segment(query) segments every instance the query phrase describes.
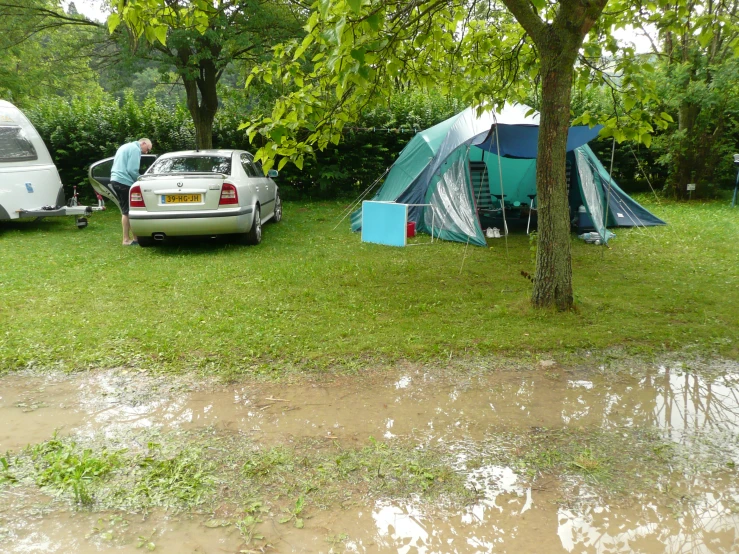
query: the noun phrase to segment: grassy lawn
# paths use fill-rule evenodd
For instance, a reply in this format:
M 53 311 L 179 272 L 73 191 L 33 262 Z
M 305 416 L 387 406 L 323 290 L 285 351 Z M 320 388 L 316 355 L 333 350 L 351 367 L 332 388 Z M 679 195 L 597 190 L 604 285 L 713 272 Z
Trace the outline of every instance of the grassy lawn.
M 573 237 L 574 286 L 578 310 L 567 314 L 532 311 L 528 303 L 532 285 L 520 272 L 534 272 L 528 237 L 521 233 L 490 241 L 491 249 L 444 242 L 397 249 L 362 243 L 359 235 L 349 232 L 347 219 L 335 229 L 345 203 L 285 203 L 283 223 L 265 226 L 263 243 L 255 248 L 221 242 L 189 243 L 146 249 L 120 246 L 120 217 L 116 210 L 92 216 L 88 229 L 77 230 L 72 219 L 0 224 L 0 371 L 31 367 L 73 370 L 126 365 L 174 371 L 196 370 L 227 375 L 281 374 L 292 369 L 351 369 L 397 359 L 434 360 L 464 356 L 536 357 L 617 348 L 634 354 L 687 349 L 739 358 L 739 209 L 730 210 L 727 202 L 679 204 L 644 200 L 646 206 L 670 225 L 662 228 L 617 230 L 610 249 L 586 244 Z M 429 242 L 426 235 L 415 242 Z

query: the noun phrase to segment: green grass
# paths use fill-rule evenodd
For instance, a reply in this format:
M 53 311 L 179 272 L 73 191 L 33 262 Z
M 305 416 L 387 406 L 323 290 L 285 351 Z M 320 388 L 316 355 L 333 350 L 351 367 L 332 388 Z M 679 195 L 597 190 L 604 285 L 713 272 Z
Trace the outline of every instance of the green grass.
M 143 452 L 132 452 L 122 449 L 110 451 L 104 437 L 84 446 L 72 439 L 54 439 L 31 446 L 17 453 L 8 452 L 2 459 L 4 478 L 0 480 L 0 488 L 13 487 L 27 492 L 35 487 L 71 505 L 100 510 L 146 511 L 156 508 L 189 512 L 236 511 L 248 505 L 250 514 L 256 518 L 263 502 L 283 514 L 280 518 L 298 524 L 303 509 L 327 508 L 342 502 L 358 502 L 367 496 L 405 498 L 418 494 L 430 500 L 442 496 L 455 500 L 469 500 L 471 494 L 464 486 L 464 475 L 450 466 L 442 447 L 420 449 L 409 441 L 378 442 L 370 438 L 364 446 L 344 447 L 333 441 L 301 439 L 288 446 L 270 448 L 260 447 L 244 436 L 219 434 L 207 431 L 161 435 L 164 446 L 151 445 Z
M 531 285 L 520 273 L 534 271 L 527 237 L 521 233 L 491 242 L 492 249 L 446 243 L 400 248 L 366 244 L 343 223 L 334 229 L 345 205 L 340 203 L 287 203 L 283 223 L 265 226 L 263 243 L 258 248 L 222 243 L 195 243 L 145 249 L 120 246 L 120 219 L 117 210 L 92 216 L 88 229 L 76 230 L 73 219 L 0 225 L 0 371 L 29 367 L 74 370 L 125 365 L 173 371 L 196 371 L 232 376 L 240 374 L 284 374 L 285 370 L 354 369 L 369 363 L 400 359 L 435 360 L 469 356 L 531 357 L 616 348 L 635 353 L 690 349 L 739 357 L 736 335 L 739 324 L 739 209 L 730 210 L 727 203 L 655 203 L 645 199 L 646 206 L 671 225 L 661 228 L 618 230 L 609 250 L 573 240 L 574 288 L 578 311 L 564 314 L 533 310 L 529 304 Z

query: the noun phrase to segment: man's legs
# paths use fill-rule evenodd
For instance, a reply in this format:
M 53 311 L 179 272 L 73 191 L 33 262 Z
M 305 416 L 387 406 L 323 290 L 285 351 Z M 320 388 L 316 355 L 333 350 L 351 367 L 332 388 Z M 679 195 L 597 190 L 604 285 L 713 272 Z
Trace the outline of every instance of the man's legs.
M 132 241 L 136 241 L 137 237 L 133 234 L 133 239 L 130 238 L 131 230 L 129 216 L 129 199 L 130 185 L 124 185 L 115 181 L 111 181 L 111 186 L 117 196 L 122 216 L 121 221 L 123 234 L 122 241 L 123 245 L 129 245 Z
M 133 237 L 132 239 L 128 238 L 131 233 L 129 217 L 128 215 L 122 215 L 122 219 L 121 219 L 123 231 L 123 244 L 126 245 L 130 244 L 130 242 L 138 240 L 137 239 L 136 235 L 132 235 Z

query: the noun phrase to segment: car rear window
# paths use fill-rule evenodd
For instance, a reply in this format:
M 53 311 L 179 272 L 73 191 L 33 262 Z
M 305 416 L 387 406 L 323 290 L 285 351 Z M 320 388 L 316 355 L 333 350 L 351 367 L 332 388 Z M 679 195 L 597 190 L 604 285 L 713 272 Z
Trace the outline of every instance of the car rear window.
M 39 159 L 37 153 L 33 145 L 26 136 L 22 128 L 18 126 L 0 126 L 0 162 L 10 162 L 31 161 Z
M 230 156 L 177 156 L 157 160 L 151 167 L 147 173 L 152 174 L 187 173 L 214 173 L 231 175 L 231 160 Z

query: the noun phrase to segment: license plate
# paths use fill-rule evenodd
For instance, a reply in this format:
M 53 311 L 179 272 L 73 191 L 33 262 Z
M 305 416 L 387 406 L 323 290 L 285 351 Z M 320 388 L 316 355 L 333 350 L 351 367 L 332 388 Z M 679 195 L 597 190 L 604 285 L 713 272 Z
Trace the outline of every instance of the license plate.
M 202 194 L 172 194 L 170 195 L 162 195 L 162 203 L 201 203 Z

